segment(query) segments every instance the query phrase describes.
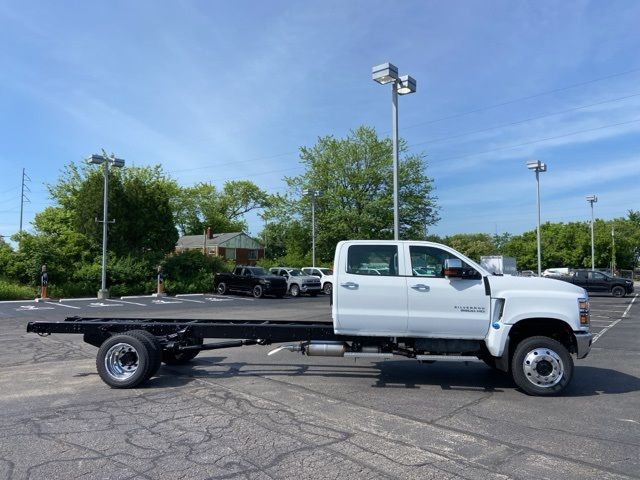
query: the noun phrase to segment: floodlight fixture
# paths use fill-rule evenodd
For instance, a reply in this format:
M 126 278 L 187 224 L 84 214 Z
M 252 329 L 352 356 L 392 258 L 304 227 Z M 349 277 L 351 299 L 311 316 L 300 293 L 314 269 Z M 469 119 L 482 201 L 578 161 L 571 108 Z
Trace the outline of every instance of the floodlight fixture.
M 415 79 L 408 75 L 404 75 L 398 79 L 397 90 L 399 95 L 405 95 L 410 94 L 415 92 L 417 84 Z
M 394 82 L 398 79 L 398 68 L 391 63 L 387 62 L 373 67 L 372 70 L 372 79 L 377 82 L 383 85 Z
M 597 203 L 598 199 L 597 195 L 587 195 L 586 198 L 587 201 L 592 204 L 595 203 Z
M 539 172 L 546 172 L 547 170 L 547 165 L 539 160 L 533 160 L 531 161 L 527 161 L 527 168 L 534 171 Z

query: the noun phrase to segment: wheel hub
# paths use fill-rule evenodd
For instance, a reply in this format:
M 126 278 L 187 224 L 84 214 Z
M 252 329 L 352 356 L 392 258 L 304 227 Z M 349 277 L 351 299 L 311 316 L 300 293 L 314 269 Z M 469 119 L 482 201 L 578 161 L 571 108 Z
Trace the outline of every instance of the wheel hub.
M 133 346 L 126 343 L 117 343 L 110 348 L 107 352 L 104 359 L 106 371 L 108 372 L 110 376 L 119 380 L 124 380 L 132 376 L 136 371 L 139 365 L 139 359 L 137 350 Z
M 564 366 L 561 359 L 557 353 L 550 349 L 546 348 L 540 348 L 529 351 L 525 356 L 523 363 L 523 370 L 528 381 L 534 385 L 539 387 L 548 388 L 555 386 L 561 381 L 564 375 Z

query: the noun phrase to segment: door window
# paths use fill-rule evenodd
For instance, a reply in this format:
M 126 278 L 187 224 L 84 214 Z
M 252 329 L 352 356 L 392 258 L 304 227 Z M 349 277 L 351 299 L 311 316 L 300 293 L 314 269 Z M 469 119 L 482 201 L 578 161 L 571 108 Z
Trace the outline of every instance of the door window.
M 353 245 L 349 247 L 347 259 L 347 273 L 361 275 L 394 276 L 398 276 L 398 255 L 397 246 L 393 245 Z
M 421 277 L 444 278 L 444 268 L 445 260 L 451 258 L 456 259 L 456 256 L 444 250 L 435 247 L 425 246 L 410 246 L 410 252 L 412 272 L 413 276 Z M 467 263 L 462 260 L 462 265 L 465 277 L 471 277 L 477 275 L 476 270 Z

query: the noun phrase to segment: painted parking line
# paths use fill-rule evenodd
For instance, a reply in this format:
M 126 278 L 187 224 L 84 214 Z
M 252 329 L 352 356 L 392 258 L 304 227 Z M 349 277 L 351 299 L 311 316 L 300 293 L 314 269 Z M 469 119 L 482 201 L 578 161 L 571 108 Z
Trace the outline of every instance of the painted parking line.
M 88 297 L 86 298 L 64 298 L 59 300 L 60 303 L 63 302 L 85 301 L 94 301 L 98 299 L 95 297 Z
M 112 304 L 110 304 L 102 302 L 93 302 L 95 303 L 90 303 L 88 306 L 92 308 L 112 307 L 123 306 L 123 305 L 118 303 Z
M 248 298 L 233 296 L 234 297 L 219 295 L 211 295 L 205 298 L 206 301 L 209 298 L 219 298 L 233 300 L 249 301 L 252 302 L 256 299 L 252 298 Z
M 616 320 L 595 335 L 592 343 L 594 343 L 605 333 L 616 325 L 625 318 L 633 305 L 637 298 L 638 294 L 636 294 L 628 305 L 626 309 L 620 318 Z
M 152 303 L 157 304 L 181 304 L 182 302 L 182 300 L 178 301 L 175 301 L 158 299 L 156 300 L 152 300 Z
M 70 305 L 66 305 L 60 302 L 52 303 L 54 302 L 46 302 L 44 303 L 51 304 L 67 308 L 76 309 L 80 309 L 81 307 L 74 306 Z
M 153 295 L 139 295 L 135 296 L 125 296 L 119 297 L 122 299 L 132 299 L 149 298 L 153 298 Z
M 55 308 L 54 307 L 50 307 L 35 305 L 22 305 L 14 310 L 19 311 L 26 311 L 45 310 L 55 310 Z
M 0 304 L 20 303 L 33 302 L 37 301 L 35 300 L 28 300 L 24 299 L 26 300 L 9 300 L 1 301 Z
M 205 301 L 197 300 L 190 299 L 180 298 L 180 301 L 188 302 L 199 303 L 203 304 L 206 303 Z M 178 297 L 177 295 L 176 297 Z
M 199 296 L 203 296 L 206 294 L 200 293 L 195 293 L 193 294 L 178 294 L 174 296 L 177 297 L 184 297 Z
M 128 301 L 124 300 L 106 299 L 107 301 L 114 302 L 118 302 L 126 304 L 136 305 L 138 306 L 142 306 L 146 307 L 148 305 L 141 303 Z

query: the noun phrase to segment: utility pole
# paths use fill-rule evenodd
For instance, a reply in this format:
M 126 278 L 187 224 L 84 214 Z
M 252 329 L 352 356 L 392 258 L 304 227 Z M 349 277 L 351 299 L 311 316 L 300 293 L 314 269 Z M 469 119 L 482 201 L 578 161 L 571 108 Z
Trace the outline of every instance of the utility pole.
M 611 270 L 611 274 L 613 277 L 615 270 L 616 264 L 615 237 L 615 227 L 613 224 L 611 233 L 612 237 L 612 251 Z
M 22 233 L 23 221 L 23 210 L 25 199 L 29 203 L 31 202 L 27 196 L 26 198 L 25 189 L 30 192 L 29 187 L 24 183 L 27 181 L 31 181 L 30 177 L 25 173 L 25 168 L 23 168 L 22 171 L 21 194 L 20 211 L 19 233 Z

